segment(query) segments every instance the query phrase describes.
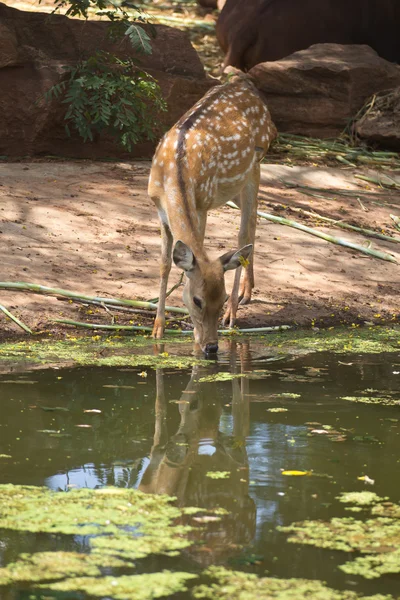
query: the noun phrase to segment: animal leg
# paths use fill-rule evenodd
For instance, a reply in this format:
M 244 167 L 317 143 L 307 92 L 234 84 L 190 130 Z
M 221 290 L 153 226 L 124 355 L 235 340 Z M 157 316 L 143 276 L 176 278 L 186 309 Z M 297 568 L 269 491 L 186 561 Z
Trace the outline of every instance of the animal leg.
M 260 168 L 259 163 L 256 163 L 250 176 L 238 198 L 241 210 L 241 221 L 239 235 L 239 247 L 249 244 L 253 244 L 253 251 L 249 258 L 249 263 L 246 267 L 240 293 L 239 290 L 241 271 L 241 266 L 236 271 L 232 291 L 223 320 L 224 326 L 229 320 L 229 326 L 233 327 L 235 323 L 238 304 L 248 304 L 251 299 L 252 290 L 254 286 L 254 246 L 257 215 L 257 201 L 260 177 Z
M 254 251 L 257 217 L 258 194 L 260 179 L 260 166 L 258 162 L 254 168 L 251 178 L 249 182 L 240 198 L 241 202 L 242 219 L 246 237 L 246 243 L 251 243 L 253 246 L 253 251 L 249 258 L 249 264 L 245 270 L 242 284 L 239 296 L 239 301 L 241 305 L 247 304 L 251 301 L 252 290 L 254 287 Z
M 160 216 L 161 228 L 161 254 L 160 277 L 160 288 L 158 306 L 152 334 L 154 338 L 159 339 L 163 337 L 165 326 L 165 302 L 167 290 L 168 279 L 171 268 L 172 260 L 172 247 L 173 239 L 171 231 L 169 227 Z

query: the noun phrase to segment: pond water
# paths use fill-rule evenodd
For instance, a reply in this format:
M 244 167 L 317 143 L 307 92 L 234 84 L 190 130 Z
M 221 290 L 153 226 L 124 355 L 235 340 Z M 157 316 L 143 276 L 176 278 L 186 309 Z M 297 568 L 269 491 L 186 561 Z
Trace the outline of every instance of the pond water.
M 400 353 L 356 355 L 324 352 L 300 356 L 263 354 L 263 342 L 251 341 L 230 344 L 215 362 L 186 369 L 153 369 L 146 367 L 90 367 L 39 369 L 0 375 L 0 483 L 44 485 L 54 490 L 66 491 L 78 487 L 96 488 L 110 485 L 175 496 L 178 506 L 221 507 L 230 511 L 218 520 L 207 522 L 196 536 L 198 543 L 183 551 L 179 558 L 155 557 L 136 563 L 140 572 L 167 568 L 198 572 L 212 563 L 261 575 L 318 579 L 337 589 L 349 589 L 366 594 L 399 592 L 400 576 L 388 575 L 370 581 L 337 569 L 350 554 L 287 542 L 288 534 L 276 528 L 297 521 L 350 516 L 335 498 L 342 492 L 370 490 L 397 503 L 400 499 L 400 408 Z M 0 529 L 0 566 L 4 566 L 22 552 L 65 548 L 65 540 L 44 535 L 24 535 Z M 4 589 L 3 599 L 29 598 L 29 591 L 15 587 Z M 384 397 L 394 405 L 364 404 L 343 398 Z M 222 373 L 235 375 L 231 380 L 201 381 Z M 85 550 L 85 541 L 76 537 L 66 546 Z

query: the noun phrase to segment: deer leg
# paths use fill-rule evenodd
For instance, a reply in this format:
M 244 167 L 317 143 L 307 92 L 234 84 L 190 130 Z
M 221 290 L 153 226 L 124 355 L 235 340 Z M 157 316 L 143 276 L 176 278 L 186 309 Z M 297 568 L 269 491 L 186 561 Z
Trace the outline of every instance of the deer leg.
M 242 284 L 239 296 L 239 301 L 241 305 L 247 304 L 251 301 L 252 290 L 254 287 L 254 250 L 257 216 L 258 193 L 260 180 L 260 164 L 256 163 L 251 178 L 245 187 L 240 197 L 241 203 L 241 211 L 242 215 L 241 230 L 243 223 L 244 234 L 246 239 L 245 244 L 253 244 L 253 251 L 249 258 L 249 264 L 245 270 Z
M 238 199 L 241 210 L 241 221 L 239 235 L 239 247 L 249 244 L 253 244 L 253 251 L 250 256 L 249 263 L 246 268 L 240 294 L 239 290 L 242 267 L 240 267 L 236 270 L 234 282 L 231 295 L 229 299 L 226 311 L 223 318 L 223 323 L 225 326 L 229 320 L 229 327 L 234 327 L 239 300 L 241 304 L 245 304 L 249 303 L 251 299 L 252 289 L 254 286 L 254 269 L 253 265 L 255 233 L 256 229 L 257 211 L 257 200 L 260 177 L 260 165 L 256 163 L 250 177 L 241 191 Z
M 168 279 L 171 268 L 172 260 L 172 249 L 173 237 L 170 229 L 167 223 L 160 217 L 161 227 L 161 254 L 160 277 L 160 288 L 158 306 L 152 334 L 154 338 L 159 339 L 163 337 L 165 326 L 165 302 L 167 290 Z

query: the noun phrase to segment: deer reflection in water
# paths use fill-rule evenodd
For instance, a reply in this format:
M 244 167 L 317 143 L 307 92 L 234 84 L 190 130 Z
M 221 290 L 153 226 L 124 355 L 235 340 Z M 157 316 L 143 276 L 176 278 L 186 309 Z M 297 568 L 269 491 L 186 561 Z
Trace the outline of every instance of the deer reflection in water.
M 249 495 L 249 469 L 246 448 L 246 438 L 249 429 L 248 380 L 244 378 L 232 380 L 232 397 L 231 401 L 232 429 L 231 435 L 221 432 L 221 421 L 228 398 L 219 396 L 219 383 L 198 381 L 204 376 L 210 374 L 210 367 L 195 366 L 192 370 L 191 378 L 179 401 L 180 423 L 175 435 L 169 436 L 167 429 L 167 414 L 169 410 L 177 410 L 176 406 L 166 401 L 164 389 L 164 374 L 162 369 L 156 370 L 157 391 L 155 409 L 155 435 L 148 466 L 139 485 L 140 490 L 149 493 L 175 495 L 177 505 L 181 507 L 190 506 L 212 511 L 222 507 L 228 513 L 215 516 L 210 512 L 185 517 L 185 521 L 196 528 L 189 534 L 194 543 L 188 551 L 192 558 L 204 565 L 225 559 L 250 542 L 255 535 L 256 515 L 255 503 Z M 232 374 L 237 371 L 237 359 L 239 355 L 241 370 L 247 369 L 249 354 L 248 344 L 238 344 L 227 340 L 230 347 L 230 364 Z M 209 472 L 229 472 L 229 478 L 215 479 L 209 476 Z

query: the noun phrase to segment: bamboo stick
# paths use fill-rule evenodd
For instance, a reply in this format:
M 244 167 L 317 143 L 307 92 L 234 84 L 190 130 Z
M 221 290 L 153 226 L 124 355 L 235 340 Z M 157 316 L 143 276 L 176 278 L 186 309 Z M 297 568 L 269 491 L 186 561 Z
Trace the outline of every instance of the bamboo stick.
M 259 211 L 257 211 L 257 215 L 272 222 L 292 227 L 320 238 L 331 243 L 349 248 L 376 258 L 398 264 L 396 258 L 390 254 L 368 248 L 363 247 L 348 241 L 318 231 L 291 220 Z M 231 202 L 225 203 L 232 208 L 238 209 L 238 206 Z
M 138 309 L 122 306 L 112 305 L 108 305 L 102 302 L 91 300 L 87 300 L 75 298 L 76 299 L 71 299 L 64 297 L 58 296 L 57 300 L 65 302 L 69 301 L 74 302 L 88 306 L 94 306 L 106 309 L 112 308 L 118 311 L 125 312 L 133 314 L 139 314 L 145 316 L 149 316 L 154 317 L 154 310 Z M 178 318 L 187 318 L 188 315 L 184 316 Z
M 395 189 L 400 189 L 400 184 L 392 180 L 392 182 L 385 182 L 380 179 L 375 178 L 367 176 L 355 174 L 354 177 L 361 180 L 369 182 L 384 188 Z
M 76 293 L 61 289 L 24 282 L 0 282 L 0 289 L 27 291 L 44 295 L 48 295 L 63 296 L 67 298 L 105 303 L 108 305 L 123 306 L 129 306 L 139 308 L 150 309 L 157 310 L 157 304 L 144 301 L 130 300 L 102 297 L 94 297 Z M 165 309 L 168 312 L 173 312 L 181 314 L 188 314 L 188 310 L 185 308 L 166 306 Z
M 394 222 L 394 224 L 397 229 L 400 230 L 400 218 L 398 216 L 391 214 L 390 215 L 391 218 Z
M 122 325 L 109 325 L 105 324 L 85 323 L 72 320 L 68 319 L 57 319 L 53 322 L 58 323 L 72 325 L 77 327 L 81 327 L 91 329 L 117 330 L 130 331 L 136 331 L 148 333 L 152 333 L 152 328 L 144 326 Z M 177 330 L 165 329 L 164 333 L 169 334 L 181 335 L 185 335 L 192 334 L 192 331 L 183 331 Z
M 280 133 L 274 145 L 274 149 L 280 152 L 287 152 L 312 158 L 333 158 L 346 164 L 352 161 L 366 163 L 375 164 L 381 167 L 400 167 L 400 155 L 395 152 L 374 151 L 361 147 L 355 147 L 350 145 L 345 139 L 327 140 L 323 140 L 290 134 L 284 134 Z
M 297 188 L 302 190 L 306 190 L 314 192 L 322 192 L 329 193 L 334 195 L 338 195 L 354 197 L 358 197 L 360 194 L 359 190 L 353 190 L 329 188 L 322 188 L 311 186 L 309 186 L 294 182 L 281 180 L 282 184 L 289 189 L 293 189 Z M 375 192 L 370 192 L 363 190 L 363 195 L 377 197 L 379 197 L 379 194 Z M 354 176 L 357 177 L 357 175 Z
M 361 228 L 347 223 L 323 216 L 319 214 L 312 211 L 307 211 L 303 209 L 295 208 L 290 209 L 297 212 L 301 212 L 306 215 L 328 222 L 336 226 L 341 228 L 355 231 L 362 234 L 366 236 L 372 237 L 386 241 L 396 243 L 400 243 L 400 238 L 393 237 L 377 232 L 373 230 Z
M 53 322 L 91 329 L 118 330 L 146 332 L 152 332 L 152 328 L 143 326 L 135 326 L 113 325 L 89 323 L 80 322 L 67 319 L 57 319 Z M 277 326 L 239 329 L 240 328 L 218 330 L 218 334 L 225 335 L 276 332 L 290 329 L 292 326 L 286 325 Z M 183 335 L 189 335 L 193 334 L 193 330 L 177 330 L 165 329 L 164 333 L 168 334 Z
M 20 327 L 26 332 L 26 333 L 33 334 L 32 330 L 16 317 L 4 306 L 0 304 L 0 310 L 6 315 Z

